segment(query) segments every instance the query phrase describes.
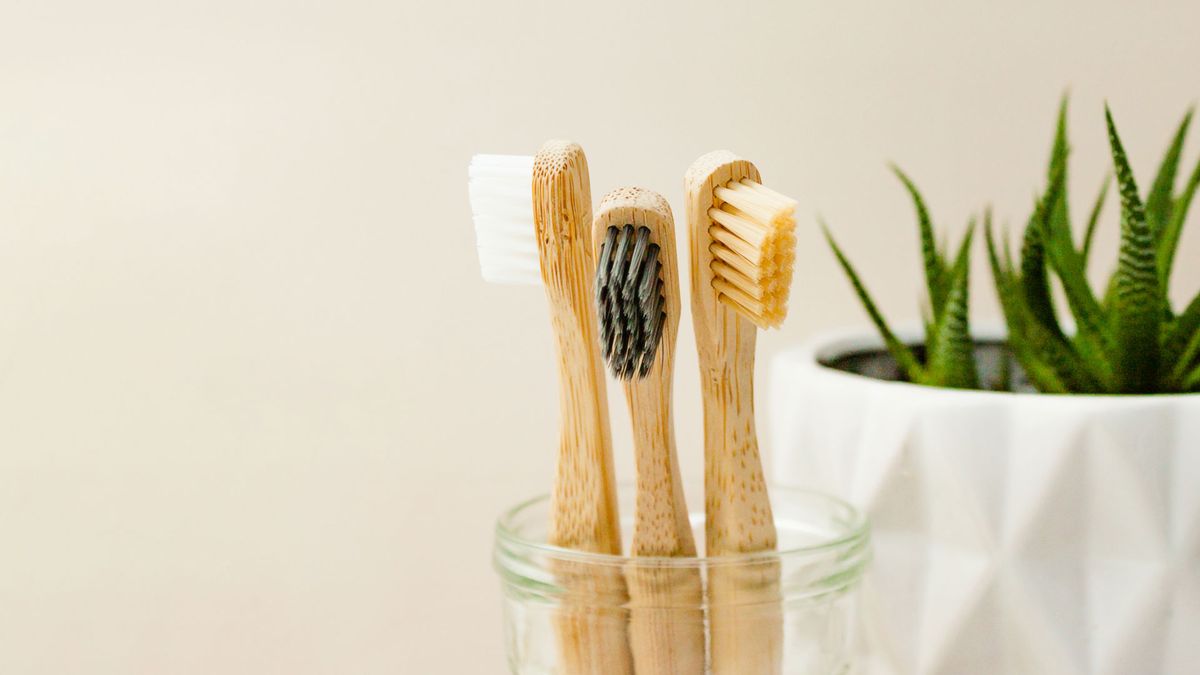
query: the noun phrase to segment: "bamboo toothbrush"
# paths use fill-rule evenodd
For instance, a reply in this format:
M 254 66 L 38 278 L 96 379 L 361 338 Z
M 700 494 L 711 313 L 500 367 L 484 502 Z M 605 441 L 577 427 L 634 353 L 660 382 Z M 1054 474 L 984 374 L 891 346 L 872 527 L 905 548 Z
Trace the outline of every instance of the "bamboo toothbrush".
M 693 318 L 701 373 L 705 445 L 706 553 L 709 557 L 774 550 L 776 546 L 776 532 L 760 459 L 755 428 L 753 378 L 756 329 L 778 326 L 784 320 L 794 258 L 794 201 L 762 186 L 756 166 L 725 150 L 703 155 L 690 166 L 685 179 L 686 203 L 690 237 Z M 781 672 L 782 625 L 778 564 L 764 563 L 748 566 L 711 568 L 708 581 L 711 664 L 714 675 L 770 674 Z
M 630 601 L 630 642 L 637 675 L 701 674 L 705 672 L 705 643 L 702 584 L 698 569 L 678 566 L 656 566 L 640 557 L 695 557 L 696 551 L 684 497 L 676 451 L 672 412 L 673 365 L 681 298 L 679 289 L 673 217 L 668 202 L 657 193 L 639 188 L 620 188 L 605 195 L 598 208 L 593 227 L 598 260 L 595 285 L 602 351 L 614 377 L 622 379 L 632 423 L 636 463 L 636 508 L 631 553 L 635 559 L 625 571 Z
M 541 278 L 549 303 L 559 362 L 561 432 L 551 504 L 549 544 L 589 552 L 620 555 L 621 549 L 605 383 L 592 302 L 592 276 L 595 268 L 590 244 L 591 200 L 588 168 L 582 148 L 574 143 L 552 140 L 543 145 L 535 157 L 474 156 L 469 169 L 470 194 L 484 279 L 504 283 L 537 283 Z M 594 567 L 563 563 L 554 570 L 565 591 L 556 620 L 562 670 L 569 675 L 628 675 L 633 672 L 622 610 L 626 592 L 620 571 L 596 572 Z

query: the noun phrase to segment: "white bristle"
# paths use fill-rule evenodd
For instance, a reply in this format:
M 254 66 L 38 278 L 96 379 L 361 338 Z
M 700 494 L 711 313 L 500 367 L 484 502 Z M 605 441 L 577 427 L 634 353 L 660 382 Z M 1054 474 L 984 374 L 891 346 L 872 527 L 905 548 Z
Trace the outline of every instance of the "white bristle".
M 469 166 L 469 196 L 476 233 L 481 272 L 485 280 L 494 283 L 529 284 L 537 285 L 542 283 L 532 207 L 533 157 L 504 155 L 474 155 Z

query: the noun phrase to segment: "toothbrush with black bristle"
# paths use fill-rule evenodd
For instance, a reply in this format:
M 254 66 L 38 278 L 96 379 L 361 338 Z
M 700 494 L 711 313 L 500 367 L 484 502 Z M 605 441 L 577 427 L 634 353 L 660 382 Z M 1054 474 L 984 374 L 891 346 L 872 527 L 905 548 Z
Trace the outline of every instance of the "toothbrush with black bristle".
M 469 190 L 482 273 L 486 281 L 544 286 L 557 348 L 559 372 L 560 438 L 551 502 L 548 542 L 556 547 L 618 556 L 622 554 L 603 363 L 599 353 L 591 286 L 595 266 L 590 236 L 592 208 L 588 167 L 582 148 L 573 142 L 553 140 L 546 142 L 535 156 L 475 155 L 469 166 Z M 554 619 L 559 645 L 558 670 L 566 675 L 633 675 L 623 608 L 627 595 L 620 570 L 562 560 L 553 566 L 562 591 Z
M 647 564 L 638 558 L 693 557 L 697 555 L 680 477 L 672 415 L 672 390 L 674 355 L 681 301 L 679 287 L 673 217 L 668 202 L 658 193 L 636 187 L 614 189 L 599 202 L 593 230 L 598 255 L 595 286 L 596 312 L 599 318 L 601 351 L 612 375 L 623 383 L 632 423 L 636 465 L 636 504 L 630 562 L 625 573 L 630 602 L 630 642 L 635 671 L 640 675 L 670 675 L 706 672 L 703 594 L 698 568 Z

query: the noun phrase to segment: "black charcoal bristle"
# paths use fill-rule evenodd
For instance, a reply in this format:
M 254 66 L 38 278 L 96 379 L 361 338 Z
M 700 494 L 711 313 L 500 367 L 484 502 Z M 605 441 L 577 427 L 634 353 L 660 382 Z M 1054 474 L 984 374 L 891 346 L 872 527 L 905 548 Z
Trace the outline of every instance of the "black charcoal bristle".
M 666 313 L 661 311 L 652 324 L 648 336 L 648 340 L 650 344 L 657 344 L 661 338 L 662 328 L 666 321 Z M 643 359 L 641 370 L 639 372 L 639 377 L 644 377 L 648 374 L 653 362 L 653 355 L 648 359 Z
M 614 227 L 610 227 L 606 234 L 606 238 L 600 250 L 596 281 L 594 290 L 597 304 L 602 307 L 604 302 L 604 296 L 607 290 L 607 284 L 611 259 L 619 231 Z
M 646 377 L 653 366 L 666 317 L 659 244 L 650 243 L 651 231 L 646 227 L 635 228 L 632 224 L 623 227 L 609 226 L 601 247 L 596 275 L 595 298 L 600 325 L 601 351 L 614 377 L 627 380 Z
M 640 227 L 637 232 L 635 244 L 630 258 L 629 267 L 630 273 L 626 275 L 622 289 L 622 301 L 628 303 L 632 300 L 637 286 L 649 246 L 650 230 L 645 227 Z
M 646 257 L 646 263 L 643 268 L 643 272 L 641 278 L 638 282 L 637 292 L 639 300 L 643 302 L 653 288 L 655 283 L 660 280 L 661 274 L 661 263 L 658 259 L 659 246 L 655 245 L 651 245 Z
M 613 257 L 610 274 L 611 278 L 611 284 L 610 291 L 614 294 L 619 291 L 624 282 L 624 278 L 629 264 L 629 250 L 633 240 L 634 229 L 632 225 L 626 225 L 617 238 L 617 244 Z

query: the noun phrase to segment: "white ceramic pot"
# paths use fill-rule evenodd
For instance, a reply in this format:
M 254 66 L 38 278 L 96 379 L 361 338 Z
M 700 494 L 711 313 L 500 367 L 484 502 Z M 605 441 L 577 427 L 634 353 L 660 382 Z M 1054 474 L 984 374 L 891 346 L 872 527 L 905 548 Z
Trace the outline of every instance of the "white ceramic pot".
M 872 520 L 875 561 L 863 590 L 864 635 L 872 672 L 929 675 L 1200 674 L 1200 395 L 1150 396 L 1070 396 L 950 390 L 875 379 L 821 365 L 846 354 L 883 350 L 877 335 L 861 333 L 823 338 L 778 356 L 771 365 L 768 394 L 773 478 L 777 483 L 819 488 L 844 497 L 866 511 Z M 982 342 L 1003 336 L 996 331 L 979 335 Z

